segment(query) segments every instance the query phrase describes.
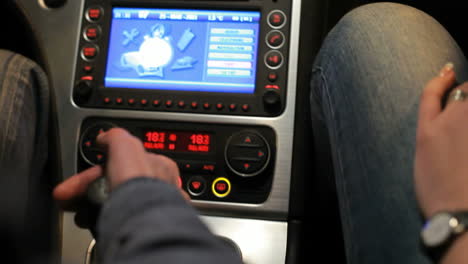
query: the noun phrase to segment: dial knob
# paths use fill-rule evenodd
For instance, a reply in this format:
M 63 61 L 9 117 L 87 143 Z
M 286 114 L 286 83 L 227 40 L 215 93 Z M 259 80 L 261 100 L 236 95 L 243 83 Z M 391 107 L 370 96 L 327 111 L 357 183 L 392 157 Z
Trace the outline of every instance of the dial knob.
M 89 165 L 101 164 L 105 162 L 106 158 L 105 152 L 96 144 L 96 139 L 99 134 L 109 130 L 115 126 L 114 124 L 105 122 L 101 122 L 93 125 L 89 127 L 85 130 L 81 136 L 80 143 L 79 147 L 81 156 Z
M 74 94 L 74 98 L 75 102 L 79 104 L 84 103 L 89 99 L 92 93 L 93 89 L 93 83 L 90 81 L 85 81 L 83 80 L 78 82 L 75 88 Z
M 258 175 L 266 169 L 270 160 L 270 147 L 266 140 L 259 134 L 253 131 L 243 131 L 231 136 L 226 146 L 225 157 L 226 162 L 231 171 L 240 176 L 245 177 L 250 177 Z
M 263 100 L 265 108 L 268 112 L 274 113 L 279 111 L 281 108 L 281 99 L 279 93 L 275 91 L 271 90 L 268 91 L 263 94 Z
M 43 0 L 45 5 L 50 8 L 58 8 L 64 6 L 66 2 L 66 0 Z

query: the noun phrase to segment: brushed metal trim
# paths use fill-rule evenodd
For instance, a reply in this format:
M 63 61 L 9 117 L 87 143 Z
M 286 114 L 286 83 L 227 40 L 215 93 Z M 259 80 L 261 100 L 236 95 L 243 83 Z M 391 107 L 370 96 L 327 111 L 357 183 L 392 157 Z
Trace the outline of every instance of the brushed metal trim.
M 245 264 L 284 264 L 286 259 L 287 235 L 288 224 L 286 222 L 235 218 L 230 218 L 207 216 L 201 216 L 201 219 L 215 235 L 228 238 L 234 242 L 240 250 Z M 71 264 L 82 264 L 89 259 L 90 250 L 93 239 L 88 230 L 80 229 L 74 224 L 74 213 L 65 213 L 63 218 L 64 242 L 62 263 Z
M 286 259 L 287 235 L 288 224 L 285 222 L 232 218 L 228 218 L 207 216 L 201 216 L 202 220 L 212 232 L 219 236 L 228 238 L 234 242 L 239 248 L 242 254 L 244 264 L 261 264 L 265 263 L 272 264 L 284 264 Z

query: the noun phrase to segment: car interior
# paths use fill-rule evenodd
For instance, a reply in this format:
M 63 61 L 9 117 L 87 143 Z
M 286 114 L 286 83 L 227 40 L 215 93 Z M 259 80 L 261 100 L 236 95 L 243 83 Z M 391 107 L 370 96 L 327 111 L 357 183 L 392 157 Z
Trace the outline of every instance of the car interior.
M 0 48 L 17 52 L 33 60 L 43 67 L 49 79 L 51 100 L 49 158 L 42 196 L 44 202 L 34 207 L 35 231 L 28 246 L 47 256 L 49 263 L 74 264 L 97 263 L 93 256 L 95 242 L 90 230 L 78 226 L 74 213 L 62 211 L 49 195 L 54 186 L 75 173 L 105 161 L 105 153 L 95 146 L 95 136 L 113 127 L 123 127 L 142 140 L 147 151 L 166 155 L 175 160 L 181 172 L 181 187 L 188 192 L 201 218 L 215 234 L 237 249 L 244 262 L 249 264 L 310 263 L 317 258 L 332 263 L 346 263 L 331 157 L 325 128 L 313 123 L 310 118 L 309 86 L 312 64 L 324 38 L 342 16 L 355 7 L 380 1 L 362 0 L 51 0 L 7 0 L 0 3 L 2 30 Z M 463 50 L 468 49 L 468 39 L 462 26 L 463 10 L 459 1 L 436 2 L 417 0 L 402 0 L 397 2 L 415 7 L 431 15 L 447 28 Z

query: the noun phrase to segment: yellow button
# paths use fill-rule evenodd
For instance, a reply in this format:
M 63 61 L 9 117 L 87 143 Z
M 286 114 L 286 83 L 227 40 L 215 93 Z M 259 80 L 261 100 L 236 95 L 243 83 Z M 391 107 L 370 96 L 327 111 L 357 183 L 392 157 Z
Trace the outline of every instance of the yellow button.
M 226 178 L 220 177 L 215 180 L 212 185 L 212 190 L 214 194 L 218 197 L 222 198 L 228 196 L 231 191 L 231 185 L 230 181 Z

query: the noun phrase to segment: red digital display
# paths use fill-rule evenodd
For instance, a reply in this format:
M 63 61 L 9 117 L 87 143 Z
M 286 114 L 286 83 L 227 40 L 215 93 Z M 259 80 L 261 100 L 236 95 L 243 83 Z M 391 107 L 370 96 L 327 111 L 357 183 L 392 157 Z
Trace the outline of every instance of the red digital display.
M 155 150 L 177 152 L 186 152 L 203 153 L 207 153 L 211 151 L 212 141 L 212 135 L 208 133 L 191 132 L 181 131 L 162 131 L 150 129 L 144 129 L 142 134 L 142 138 L 144 146 L 147 150 Z

